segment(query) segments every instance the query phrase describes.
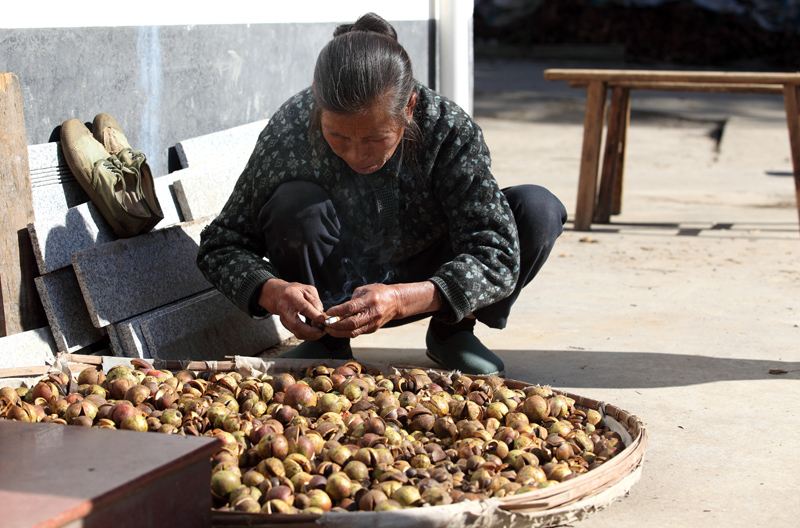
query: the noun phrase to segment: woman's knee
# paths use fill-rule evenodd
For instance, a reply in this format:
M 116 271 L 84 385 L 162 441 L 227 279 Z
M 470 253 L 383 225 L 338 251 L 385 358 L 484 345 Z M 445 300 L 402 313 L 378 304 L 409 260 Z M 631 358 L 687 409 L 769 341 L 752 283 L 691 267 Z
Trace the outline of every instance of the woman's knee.
M 259 222 L 264 232 L 275 235 L 281 233 L 285 235 L 290 233 L 295 242 L 299 239 L 312 239 L 320 235 L 322 231 L 329 232 L 332 227 L 338 230 L 338 223 L 332 203 L 326 192 L 319 186 L 311 182 L 299 181 L 285 183 L 277 187 L 270 198 L 265 204 L 259 213 Z
M 563 231 L 563 226 L 567 219 L 567 213 L 563 204 L 555 195 L 545 188 L 537 185 L 526 184 L 503 189 L 515 218 L 520 235 L 520 239 L 532 237 L 551 241 L 558 237 Z

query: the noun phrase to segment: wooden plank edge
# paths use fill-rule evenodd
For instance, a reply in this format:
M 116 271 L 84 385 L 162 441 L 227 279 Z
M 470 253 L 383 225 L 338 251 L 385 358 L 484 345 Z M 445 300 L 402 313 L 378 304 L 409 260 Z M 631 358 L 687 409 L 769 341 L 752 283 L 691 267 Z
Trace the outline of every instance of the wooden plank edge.
M 46 365 L 41 366 L 17 367 L 0 369 L 0 379 L 5 378 L 25 377 L 34 376 L 42 376 L 53 370 L 53 367 Z
M 588 69 L 549 69 L 544 71 L 544 79 L 550 81 L 598 81 L 619 83 L 620 82 L 656 82 L 754 84 L 780 85 L 787 84 L 800 84 L 800 73 L 760 72 L 725 72 L 719 71 L 707 72 L 669 70 L 644 70 Z

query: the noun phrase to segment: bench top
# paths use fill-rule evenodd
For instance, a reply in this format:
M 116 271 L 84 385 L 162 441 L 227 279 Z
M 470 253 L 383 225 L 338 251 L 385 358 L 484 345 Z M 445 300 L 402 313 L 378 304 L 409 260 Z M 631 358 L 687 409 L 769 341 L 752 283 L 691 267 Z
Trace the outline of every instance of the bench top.
M 639 82 L 705 83 L 787 84 L 800 84 L 800 72 L 791 73 L 769 72 L 721 72 L 699 71 L 649 70 L 582 69 L 549 69 L 544 71 L 544 79 L 550 81 L 578 81 L 589 82 L 593 81 L 622 82 L 634 81 Z

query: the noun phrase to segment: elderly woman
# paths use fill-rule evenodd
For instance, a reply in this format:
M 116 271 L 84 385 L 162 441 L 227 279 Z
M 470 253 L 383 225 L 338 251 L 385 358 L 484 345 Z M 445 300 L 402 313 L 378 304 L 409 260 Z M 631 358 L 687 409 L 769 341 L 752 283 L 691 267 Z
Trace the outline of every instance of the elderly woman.
M 567 216 L 561 201 L 540 186 L 524 185 L 500 190 L 490 170 L 490 156 L 480 128 L 459 106 L 414 80 L 410 61 L 391 24 L 371 12 L 352 24 L 339 26 L 317 59 L 312 86 L 290 98 L 271 118 L 222 212 L 203 232 L 197 262 L 207 279 L 251 317 L 278 315 L 283 326 L 304 342 L 283 357 L 308 358 L 352 358 L 349 339 L 387 327 L 431 317 L 426 337 L 427 355 L 439 366 L 472 374 L 504 374 L 503 361 L 478 340 L 473 332 L 477 320 L 493 328 L 504 328 L 513 303 L 545 262 Z

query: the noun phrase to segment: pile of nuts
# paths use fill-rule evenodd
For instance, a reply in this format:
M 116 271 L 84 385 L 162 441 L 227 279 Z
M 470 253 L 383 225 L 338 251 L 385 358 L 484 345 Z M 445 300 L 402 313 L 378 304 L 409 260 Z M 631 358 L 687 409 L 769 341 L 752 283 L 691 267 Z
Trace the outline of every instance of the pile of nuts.
M 219 437 L 225 445 L 212 457 L 211 491 L 215 509 L 254 513 L 316 513 L 363 510 L 381 511 L 511 495 L 555 485 L 592 470 L 625 448 L 620 435 L 605 428 L 600 412 L 576 407 L 574 400 L 543 386 L 510 389 L 500 377 L 474 379 L 466 376 L 431 374 L 417 368 L 389 375 L 376 371 L 364 372 L 355 361 L 336 368 L 321 366 L 311 367 L 297 377 L 284 373 L 245 377 L 235 372 L 201 372 L 156 370 L 144 360 L 131 360 L 133 367 L 115 366 L 105 375 L 94 367 L 81 371 L 75 384 L 66 374 L 53 373 L 30 388 L 0 388 L 0 418 L 104 428 Z

